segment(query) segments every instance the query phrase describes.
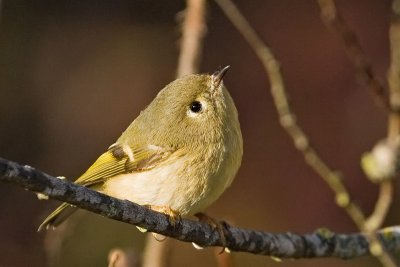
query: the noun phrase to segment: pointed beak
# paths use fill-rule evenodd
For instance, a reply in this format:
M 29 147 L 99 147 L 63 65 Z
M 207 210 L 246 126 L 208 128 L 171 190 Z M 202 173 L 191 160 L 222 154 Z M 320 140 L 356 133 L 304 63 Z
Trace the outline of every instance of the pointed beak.
M 222 81 L 224 76 L 227 72 L 230 67 L 229 65 L 219 70 L 217 70 L 213 75 L 212 73 L 212 78 L 215 88 L 219 87 Z

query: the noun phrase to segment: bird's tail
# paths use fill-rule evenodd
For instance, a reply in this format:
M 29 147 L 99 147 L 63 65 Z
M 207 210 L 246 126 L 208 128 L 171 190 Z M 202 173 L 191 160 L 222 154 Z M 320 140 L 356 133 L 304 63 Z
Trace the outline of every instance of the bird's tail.
M 44 229 L 48 229 L 51 227 L 55 228 L 56 227 L 66 220 L 71 214 L 77 210 L 77 208 L 70 205 L 71 204 L 63 203 L 46 218 L 38 228 L 38 232 Z

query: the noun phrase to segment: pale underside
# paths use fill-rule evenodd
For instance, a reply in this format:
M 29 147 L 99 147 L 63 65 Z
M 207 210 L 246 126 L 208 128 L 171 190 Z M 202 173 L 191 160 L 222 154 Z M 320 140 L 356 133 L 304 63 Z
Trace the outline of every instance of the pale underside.
M 205 172 L 200 175 L 192 172 L 199 168 L 190 167 L 191 160 L 186 156 L 182 156 L 173 163 L 163 165 L 144 172 L 137 172 L 118 175 L 106 181 L 99 191 L 114 197 L 131 201 L 141 205 L 151 205 L 168 207 L 182 215 L 191 215 L 204 210 L 208 206 L 217 199 L 230 184 L 234 175 L 229 170 L 225 170 L 225 166 L 221 166 L 220 172 Z

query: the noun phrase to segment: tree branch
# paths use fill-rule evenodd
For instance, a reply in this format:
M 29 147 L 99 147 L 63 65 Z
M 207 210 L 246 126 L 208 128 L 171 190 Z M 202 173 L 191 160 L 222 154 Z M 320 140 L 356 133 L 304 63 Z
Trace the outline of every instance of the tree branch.
M 197 72 L 198 67 L 202 50 L 203 38 L 206 32 L 205 15 L 206 11 L 205 4 L 205 0 L 187 0 L 187 7 L 184 13 L 184 20 L 182 24 L 182 29 L 181 50 L 180 52 L 177 70 L 177 77 L 179 77 Z
M 368 60 L 354 31 L 351 30 L 336 7 L 334 0 L 318 0 L 321 12 L 321 18 L 329 28 L 336 32 L 344 43 L 346 52 L 365 86 L 370 89 L 376 103 L 384 107 L 391 113 L 397 113 L 398 107 L 392 105 L 393 94 L 390 95 L 390 101 L 385 89 L 376 77 Z M 379 243 L 373 233 L 381 227 L 391 206 L 394 191 L 392 181 L 387 180 L 380 183 L 380 192 L 374 210 L 370 216 L 366 218 L 364 225 L 360 229 L 365 231 L 369 234 L 371 241 L 371 248 L 374 254 L 384 266 L 395 266 L 393 260 L 381 250 Z M 388 133 L 389 143 L 394 144 L 398 134 L 398 126 L 394 127 L 395 135 L 391 134 L 392 130 L 392 120 L 389 118 L 389 129 Z M 392 66 L 395 61 L 392 57 Z M 393 116 L 389 113 L 389 117 Z
M 53 177 L 29 166 L 22 166 L 17 163 L 0 158 L 0 181 L 17 185 L 34 192 L 44 194 L 53 199 L 69 203 L 78 207 L 104 216 L 109 218 L 144 228 L 154 232 L 186 242 L 193 242 L 204 247 L 222 245 L 218 231 L 207 224 L 186 219 L 179 220 L 175 225 L 171 225 L 167 215 L 153 211 L 137 204 L 124 200 L 117 199 L 75 184 L 66 180 Z M 225 224 L 225 231 L 227 246 L 231 251 L 239 251 L 282 258 L 301 258 L 334 257 L 347 259 L 369 254 L 369 246 L 367 238 L 362 234 L 335 234 L 326 230 L 320 230 L 311 234 L 301 235 L 289 233 L 274 234 L 235 227 Z M 393 227 L 378 234 L 386 250 L 393 252 L 400 251 L 400 227 Z
M 268 46 L 262 40 L 231 0 L 215 0 L 225 14 L 232 23 L 248 43 L 262 63 L 269 78 L 271 86 L 271 92 L 281 125 L 293 140 L 295 146 L 303 155 L 307 164 L 325 181 L 335 194 L 337 205 L 344 209 L 358 227 L 361 229 L 365 221 L 365 216 L 359 206 L 351 200 L 349 192 L 342 181 L 343 179 L 339 173 L 330 168 L 311 145 L 307 136 L 296 120 L 296 117 L 290 107 L 279 63 Z

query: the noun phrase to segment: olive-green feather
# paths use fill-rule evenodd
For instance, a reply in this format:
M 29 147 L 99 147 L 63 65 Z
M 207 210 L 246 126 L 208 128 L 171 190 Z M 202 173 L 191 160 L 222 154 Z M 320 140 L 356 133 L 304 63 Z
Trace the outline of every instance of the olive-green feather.
M 56 227 L 60 224 L 66 219 L 75 211 L 76 211 L 76 208 L 66 203 L 63 203 L 48 216 L 41 224 L 38 228 L 38 232 L 44 229 L 46 229 L 46 230 L 51 227 Z

